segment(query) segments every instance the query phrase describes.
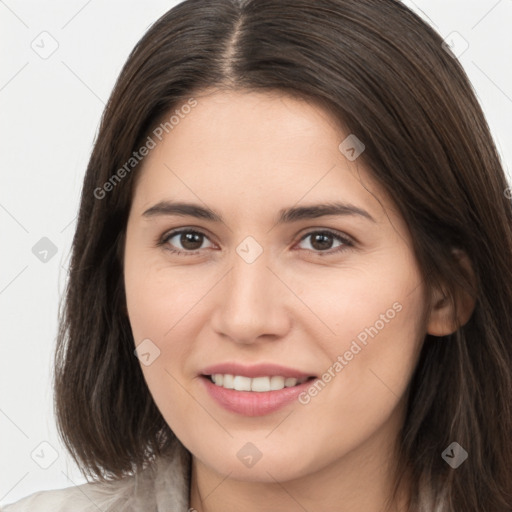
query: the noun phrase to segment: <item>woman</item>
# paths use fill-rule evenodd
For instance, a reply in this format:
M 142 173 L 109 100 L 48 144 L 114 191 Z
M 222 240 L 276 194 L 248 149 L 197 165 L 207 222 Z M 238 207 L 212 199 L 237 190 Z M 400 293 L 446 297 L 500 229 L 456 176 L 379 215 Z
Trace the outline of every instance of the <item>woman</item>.
M 512 211 L 504 173 L 480 107 L 463 70 L 435 32 L 399 2 L 375 0 L 278 1 L 188 0 L 173 8 L 154 25 L 132 51 L 109 100 L 85 177 L 56 359 L 56 411 L 60 433 L 79 466 L 94 481 L 75 488 L 37 493 L 5 508 L 6 512 L 60 510 L 256 511 L 509 511 L 512 507 L 512 358 L 510 309 L 512 304 Z

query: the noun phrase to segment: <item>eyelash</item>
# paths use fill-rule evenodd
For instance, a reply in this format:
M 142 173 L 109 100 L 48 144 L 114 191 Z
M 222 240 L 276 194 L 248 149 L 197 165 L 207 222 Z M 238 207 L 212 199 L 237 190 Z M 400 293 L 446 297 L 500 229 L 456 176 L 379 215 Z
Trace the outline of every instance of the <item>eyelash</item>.
M 308 232 L 301 237 L 298 244 L 310 236 L 316 234 L 329 235 L 343 244 L 333 250 L 319 251 L 312 251 L 321 257 L 340 253 L 354 246 L 354 243 L 347 237 L 326 229 L 321 229 Z M 157 242 L 157 246 L 163 246 L 167 244 L 170 239 L 177 235 L 185 233 L 190 233 L 197 234 L 209 239 L 206 234 L 198 230 L 192 229 L 182 228 L 164 234 Z M 170 246 L 165 248 L 165 249 L 176 255 L 194 256 L 199 253 L 201 249 L 194 251 L 175 249 Z M 301 249 L 304 250 L 309 251 L 309 249 Z

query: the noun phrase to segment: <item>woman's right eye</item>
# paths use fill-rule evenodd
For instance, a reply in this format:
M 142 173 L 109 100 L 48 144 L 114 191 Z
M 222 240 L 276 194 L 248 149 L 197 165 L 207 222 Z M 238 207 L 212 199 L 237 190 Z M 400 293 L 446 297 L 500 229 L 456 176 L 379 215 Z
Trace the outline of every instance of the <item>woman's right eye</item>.
M 159 243 L 159 245 L 165 245 L 167 250 L 177 254 L 193 255 L 197 254 L 197 251 L 201 249 L 202 244 L 205 239 L 208 239 L 206 235 L 199 231 L 188 229 L 180 229 L 165 234 Z M 175 247 L 178 243 L 181 247 Z M 174 242 L 170 242 L 174 239 Z

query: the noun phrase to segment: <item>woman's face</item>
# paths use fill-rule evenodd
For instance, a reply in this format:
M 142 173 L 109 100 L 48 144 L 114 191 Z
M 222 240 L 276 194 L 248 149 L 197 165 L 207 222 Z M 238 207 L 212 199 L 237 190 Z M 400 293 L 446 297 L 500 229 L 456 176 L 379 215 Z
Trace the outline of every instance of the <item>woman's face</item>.
M 214 471 L 247 481 L 282 481 L 305 476 L 358 453 L 370 455 L 391 445 L 404 419 L 404 398 L 427 328 L 425 292 L 407 228 L 388 197 L 377 186 L 357 155 L 361 147 L 348 137 L 330 114 L 317 106 L 278 93 L 216 92 L 195 97 L 195 107 L 184 109 L 161 139 L 145 158 L 135 190 L 127 228 L 124 265 L 128 313 L 142 369 L 150 391 L 167 424 L 200 463 Z M 216 374 L 217 385 L 204 375 Z M 292 376 L 300 378 L 296 387 Z

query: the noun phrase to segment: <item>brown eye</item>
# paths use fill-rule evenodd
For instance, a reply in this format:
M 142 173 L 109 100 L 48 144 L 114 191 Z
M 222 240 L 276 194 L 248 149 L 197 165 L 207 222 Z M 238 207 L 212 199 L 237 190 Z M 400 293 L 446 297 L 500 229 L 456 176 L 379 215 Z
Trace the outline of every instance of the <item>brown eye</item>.
M 182 232 L 180 235 L 179 241 L 185 249 L 190 250 L 196 250 L 200 248 L 202 244 L 203 239 L 202 235 L 198 233 L 186 232 Z
M 175 231 L 165 235 L 161 242 L 162 245 L 170 245 L 169 250 L 178 253 L 185 253 L 189 252 L 194 253 L 202 248 L 203 242 L 207 239 L 206 235 L 200 232 L 192 230 L 181 230 L 179 231 Z
M 333 253 L 341 251 L 353 245 L 349 239 L 329 231 L 315 231 L 307 234 L 300 240 L 302 242 L 310 238 L 309 247 L 301 247 L 316 252 L 326 252 L 334 248 L 330 253 Z

